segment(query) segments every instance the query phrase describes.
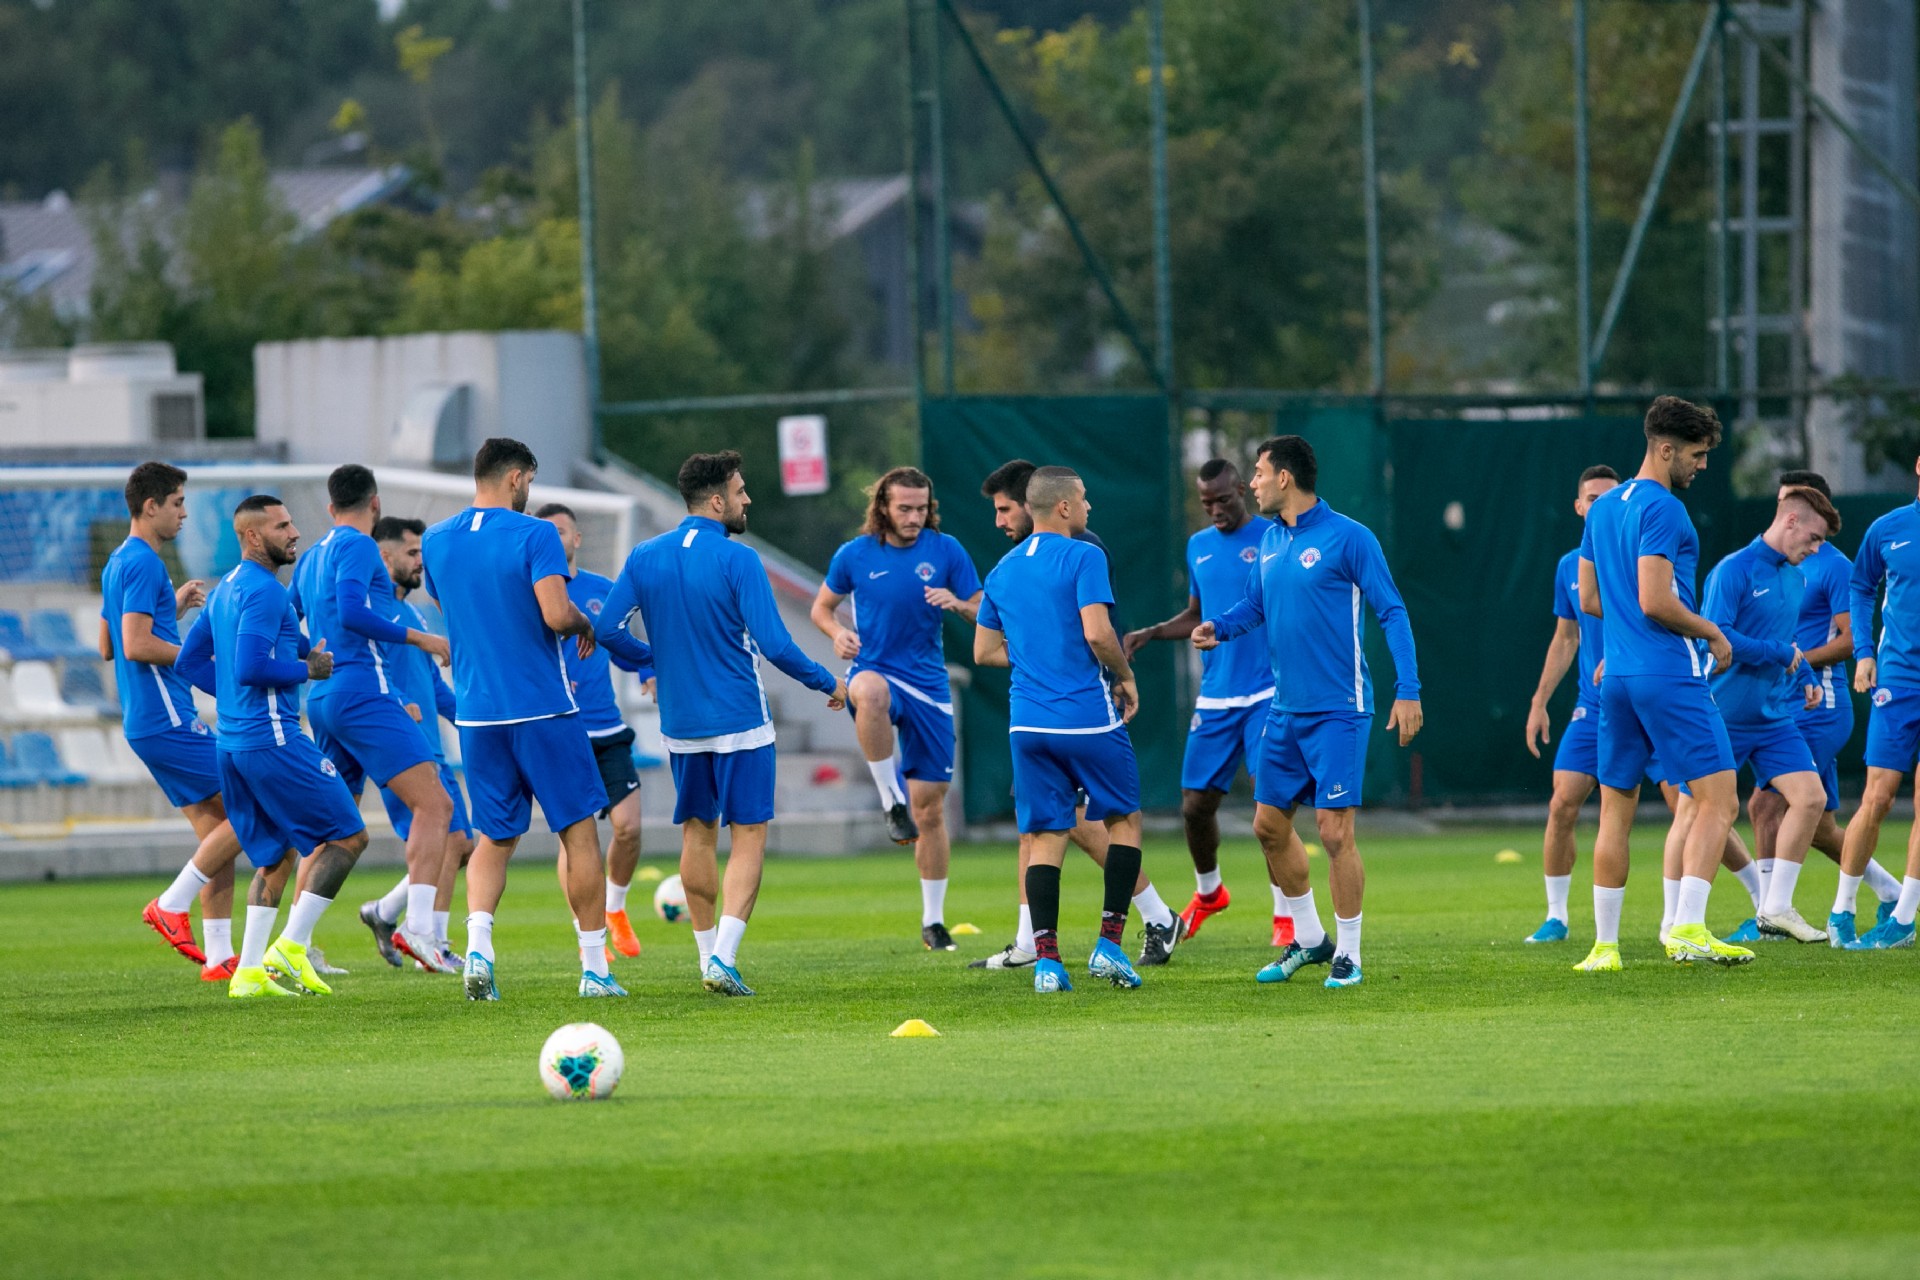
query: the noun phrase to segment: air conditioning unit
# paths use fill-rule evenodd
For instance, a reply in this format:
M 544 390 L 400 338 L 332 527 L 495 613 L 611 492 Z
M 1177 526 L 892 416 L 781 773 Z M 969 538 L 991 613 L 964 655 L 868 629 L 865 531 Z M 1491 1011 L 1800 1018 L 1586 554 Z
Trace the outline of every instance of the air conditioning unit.
M 18 449 L 198 442 L 205 437 L 202 376 L 177 372 L 172 347 L 161 342 L 79 346 L 70 351 L 0 352 L 0 448 Z

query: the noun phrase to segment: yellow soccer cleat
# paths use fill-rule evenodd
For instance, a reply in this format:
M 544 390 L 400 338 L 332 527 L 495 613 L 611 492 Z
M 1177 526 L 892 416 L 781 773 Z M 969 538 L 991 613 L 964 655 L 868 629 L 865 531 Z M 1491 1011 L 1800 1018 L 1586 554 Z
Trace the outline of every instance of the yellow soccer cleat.
M 268 948 L 264 966 L 276 976 L 294 981 L 308 994 L 332 994 L 332 989 L 322 978 L 311 960 L 306 946 L 292 942 L 283 935 Z
M 296 997 L 297 993 L 279 985 L 271 978 L 263 967 L 236 968 L 229 984 L 228 996 L 232 999 L 245 999 L 263 997 Z
M 1756 954 L 1747 948 L 1727 944 L 1716 938 L 1701 924 L 1675 925 L 1670 928 L 1666 948 L 1669 958 L 1676 963 L 1689 963 L 1703 961 L 1730 966 L 1751 963 Z
M 1617 943 L 1596 942 L 1589 954 L 1584 960 L 1572 967 L 1577 971 L 1593 973 L 1604 972 L 1620 972 L 1624 968 Z

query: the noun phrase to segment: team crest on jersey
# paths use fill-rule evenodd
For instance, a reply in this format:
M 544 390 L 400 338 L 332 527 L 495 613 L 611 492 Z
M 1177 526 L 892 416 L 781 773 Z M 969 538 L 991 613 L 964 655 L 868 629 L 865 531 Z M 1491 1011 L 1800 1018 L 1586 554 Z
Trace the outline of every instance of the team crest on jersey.
M 1250 564 L 1254 563 L 1258 555 L 1257 547 L 1250 545 L 1242 548 L 1239 554 L 1239 558 L 1245 563 Z
M 205 723 L 196 718 L 191 724 L 191 732 L 203 736 L 208 734 L 209 730 Z
M 1190 732 L 1195 732 L 1199 731 L 1202 725 L 1202 716 L 1200 712 L 1196 710 L 1193 714 L 1190 723 Z
M 1572 720 L 1577 721 L 1585 719 L 1588 713 L 1587 708 L 1577 705 L 1570 715 Z
M 930 562 L 922 561 L 915 568 L 914 572 L 919 579 L 924 582 L 930 582 L 935 573 L 935 568 Z
M 587 611 L 592 615 L 597 616 L 602 612 L 604 604 L 603 600 L 599 598 L 590 598 L 587 603 Z
M 322 756 L 321 761 L 321 768 L 323 773 L 331 777 L 338 777 L 338 771 L 336 766 L 330 758 Z
M 1322 556 L 1320 550 L 1316 547 L 1309 547 L 1300 553 L 1298 558 L 1300 565 L 1304 568 L 1310 568 L 1321 560 Z
M 1871 701 L 1874 706 L 1879 707 L 1887 706 L 1891 699 L 1891 690 L 1884 688 L 1874 690 Z

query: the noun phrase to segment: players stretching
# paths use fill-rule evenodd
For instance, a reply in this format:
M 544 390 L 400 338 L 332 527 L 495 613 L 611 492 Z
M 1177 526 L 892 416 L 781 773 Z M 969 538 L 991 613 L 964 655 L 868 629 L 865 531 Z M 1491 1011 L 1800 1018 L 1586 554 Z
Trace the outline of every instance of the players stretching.
M 1112 589 L 1104 555 L 1072 536 L 1086 528 L 1088 506 L 1081 478 L 1065 467 L 1042 467 L 1031 473 L 1025 498 L 1034 529 L 989 574 L 976 628 L 973 659 L 982 666 L 1011 666 L 1010 731 L 1018 828 L 1031 844 L 1025 879 L 1037 955 L 1033 989 L 1044 994 L 1072 989 L 1057 946 L 1060 881 L 1068 835 L 1078 821 L 1076 791 L 1087 795 L 1085 818 L 1104 824 L 1108 832 L 1100 935 L 1087 965 L 1090 973 L 1119 987 L 1138 987 L 1141 981 L 1120 945 L 1141 860 L 1138 770 L 1126 725 L 1139 705 L 1134 677 L 1111 621 Z
M 179 651 L 178 613 L 204 602 L 203 583 L 191 580 L 174 589 L 158 549 L 177 537 L 186 520 L 185 471 L 158 461 L 141 464 L 130 473 L 124 491 L 130 517 L 129 536 L 109 558 L 102 573 L 101 657 L 114 663 L 125 737 L 165 795 L 190 821 L 199 846 L 164 893 L 143 908 L 143 919 L 182 955 L 202 966 L 203 981 L 230 980 L 235 966 L 231 934 L 233 863 L 240 850 L 221 801 L 215 741 L 197 715 L 187 682 L 173 667 Z M 203 952 L 193 939 L 189 910 L 197 893 L 201 901 L 207 949 Z
M 762 654 L 786 675 L 827 696 L 831 711 L 846 705 L 845 684 L 801 651 L 781 620 L 759 555 L 729 537 L 747 530 L 748 498 L 737 452 L 691 455 L 676 477 L 689 513 L 678 527 L 638 545 L 629 556 L 607 599 L 595 629 L 604 638 L 624 629 L 637 608 L 650 638 L 658 677 L 662 735 L 670 754 L 677 795 L 674 821 L 683 824 L 681 874 L 699 955 L 703 987 L 732 997 L 753 995 L 738 973 L 738 952 L 759 890 L 769 821 L 775 810 L 775 731 L 757 665 Z M 732 828 L 724 891 L 725 915 L 715 918 L 722 887 L 716 855 L 719 825 Z
M 269 977 L 268 968 L 310 994 L 331 993 L 307 953 L 314 929 L 368 843 L 363 820 L 338 771 L 300 727 L 300 685 L 329 678 L 334 663 L 323 639 L 309 648 L 277 570 L 294 562 L 298 532 L 279 498 L 256 494 L 239 503 L 233 521 L 243 560 L 216 585 L 176 659 L 181 672 L 217 697 L 220 787 L 236 837 L 256 870 L 248 895 L 247 921 L 228 996 L 242 998 L 294 995 Z M 285 931 L 269 945 L 291 851 L 312 859 L 305 886 L 291 906 Z
M 1182 812 L 1187 844 L 1196 874 L 1196 893 L 1182 914 L 1185 937 L 1195 936 L 1209 916 L 1228 909 L 1231 899 L 1217 864 L 1220 835 L 1217 812 L 1243 763 L 1254 769 L 1274 689 L 1266 651 L 1258 639 L 1248 636 L 1219 646 L 1202 654 L 1202 679 L 1182 758 Z M 1258 545 L 1272 522 L 1248 512 L 1241 473 L 1226 459 L 1212 459 L 1201 467 L 1197 479 L 1200 503 L 1211 524 L 1190 537 L 1185 554 L 1190 594 L 1184 611 L 1159 624 L 1127 633 L 1122 642 L 1129 660 L 1150 640 L 1187 640 L 1203 618 L 1219 614 L 1245 594 L 1246 580 L 1258 561 Z M 1295 937 L 1282 888 L 1273 883 L 1273 946 L 1284 947 Z
M 943 610 L 974 622 L 982 589 L 975 569 L 958 541 L 939 531 L 938 506 L 930 479 L 917 468 L 899 466 L 882 475 L 874 487 L 862 533 L 836 550 L 810 613 L 811 621 L 833 641 L 837 657 L 853 662 L 846 681 L 860 745 L 877 788 L 893 842 L 914 845 L 922 896 L 921 941 L 929 950 L 956 950 L 943 918 L 950 856 L 943 811 L 953 772 L 955 740 L 952 695 L 940 642 Z M 850 597 L 854 627 L 841 627 L 834 611 Z M 901 758 L 897 771 L 894 758 L 896 726 Z
M 590 740 L 609 806 L 597 815 L 611 820 L 611 835 L 606 854 L 606 898 L 609 943 L 622 955 L 637 956 L 641 949 L 626 910 L 626 902 L 641 851 L 641 808 L 640 783 L 632 752 L 635 735 L 621 715 L 612 684 L 611 665 L 639 675 L 646 690 L 653 689 L 652 657 L 648 648 L 623 628 L 612 631 L 584 656 L 572 647 L 565 648 L 567 675 L 580 708 L 580 721 Z M 612 585 L 610 578 L 577 568 L 577 555 L 583 540 L 575 513 L 561 503 L 544 504 L 535 514 L 554 525 L 567 556 L 569 599 L 591 620 L 598 620 Z M 561 846 L 559 873 L 567 875 L 565 846 Z
M 1262 443 L 1251 483 L 1261 512 L 1277 520 L 1262 538 L 1259 564 L 1248 579 L 1245 598 L 1194 631 L 1194 644 L 1203 650 L 1263 627 L 1275 690 L 1255 778 L 1255 829 L 1273 877 L 1286 891 L 1297 940 L 1256 976 L 1263 982 L 1285 982 L 1307 964 L 1331 964 L 1327 988 L 1360 984 L 1364 870 L 1354 836 L 1374 706 L 1361 629 L 1360 602 L 1364 597 L 1384 631 L 1396 671 L 1396 696 L 1386 724 L 1406 746 L 1423 723 L 1414 641 L 1407 614 L 1377 538 L 1360 523 L 1336 513 L 1316 496 L 1317 461 L 1308 441 L 1289 434 Z M 1337 937 L 1329 940 L 1316 910 L 1305 852 L 1294 833 L 1294 814 L 1301 803 L 1311 804 L 1328 858 Z
M 482 443 L 474 462 L 475 496 L 471 507 L 429 529 L 423 541 L 423 590 L 442 608 L 452 648 L 457 717 L 475 827 L 480 836 L 467 871 L 468 914 L 464 986 L 467 1000 L 497 1000 L 493 928 L 510 858 L 528 828 L 534 799 L 568 855 L 565 890 L 576 927 L 582 970 L 578 991 L 582 997 L 625 996 L 607 965 L 604 870 L 594 815 L 608 805 L 564 666 L 563 645 L 594 648 L 593 625 L 567 595 L 567 558 L 553 525 L 524 514 L 538 461 L 518 440 L 495 436 Z

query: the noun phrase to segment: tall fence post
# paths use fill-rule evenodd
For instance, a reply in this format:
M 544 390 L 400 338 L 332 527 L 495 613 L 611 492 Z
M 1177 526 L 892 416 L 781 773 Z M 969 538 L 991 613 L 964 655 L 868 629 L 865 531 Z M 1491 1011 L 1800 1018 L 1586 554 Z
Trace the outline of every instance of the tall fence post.
M 1152 0 L 1148 8 L 1148 26 L 1151 139 L 1150 147 L 1153 213 L 1153 249 L 1155 280 L 1156 343 L 1162 382 L 1166 388 L 1174 388 L 1172 296 L 1167 155 L 1167 120 L 1165 87 L 1164 0 Z
M 583 353 L 587 382 L 591 456 L 597 459 L 603 454 L 600 415 L 602 385 L 597 300 L 597 259 L 590 93 L 589 89 L 586 26 L 586 0 L 573 0 L 573 72 L 576 121 L 576 146 L 583 317 Z
M 1364 209 L 1367 265 L 1367 296 L 1370 360 L 1370 384 L 1374 396 L 1384 395 L 1386 387 L 1386 364 L 1381 242 L 1375 113 L 1375 85 L 1371 0 L 1358 0 L 1358 15 L 1362 100 Z
M 1591 290 L 1591 237 L 1590 180 L 1588 55 L 1587 43 L 1588 27 L 1587 0 L 1573 0 L 1574 141 L 1575 155 L 1577 348 L 1579 355 L 1579 389 L 1584 396 L 1591 396 L 1593 382 L 1589 355 L 1592 343 Z

